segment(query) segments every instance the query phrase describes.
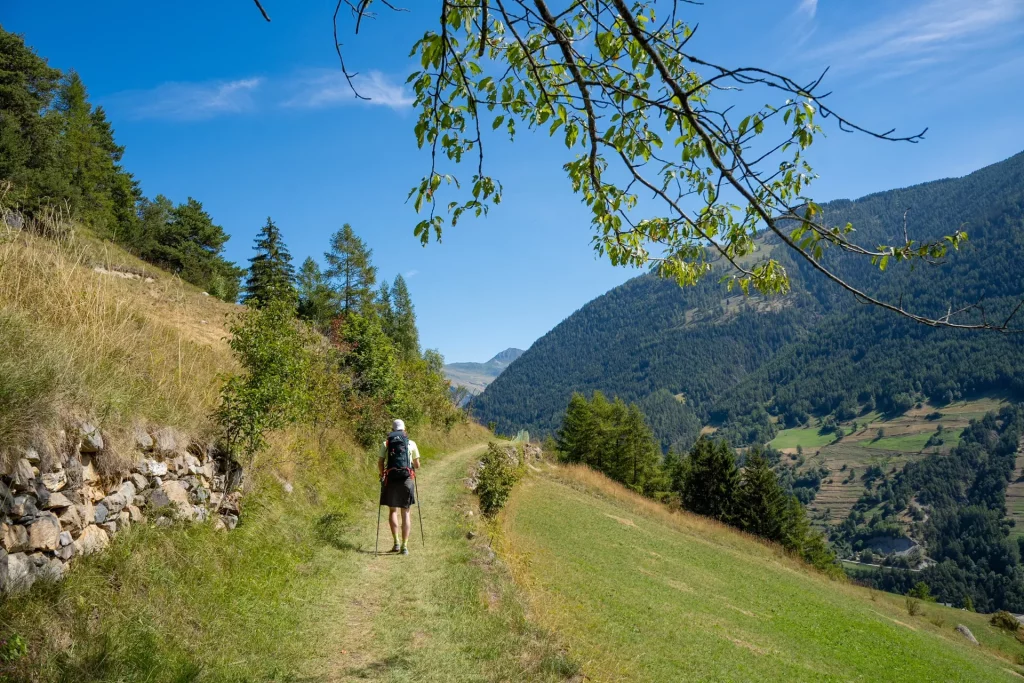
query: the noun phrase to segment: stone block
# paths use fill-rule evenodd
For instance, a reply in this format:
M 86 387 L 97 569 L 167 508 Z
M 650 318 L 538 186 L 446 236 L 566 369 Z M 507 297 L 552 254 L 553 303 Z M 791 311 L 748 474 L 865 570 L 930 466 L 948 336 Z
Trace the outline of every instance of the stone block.
M 66 531 L 61 531 L 59 538 L 59 543 L 60 547 L 65 547 L 72 544 L 74 540 L 70 532 Z
M 149 487 L 149 481 L 146 476 L 137 472 L 130 475 L 130 480 L 133 484 L 137 492 L 141 492 Z
M 95 505 L 93 521 L 97 524 L 102 524 L 107 521 L 109 514 L 108 508 L 102 503 Z
M 137 450 L 145 452 L 151 451 L 154 447 L 154 440 L 146 430 L 140 425 L 135 425 L 133 429 L 133 436 Z
M 82 529 L 82 519 L 78 506 L 71 506 L 62 511 L 58 517 L 62 527 L 73 535 L 79 533 Z
M 74 543 L 66 546 L 63 546 L 54 553 L 56 557 L 65 562 L 67 562 L 71 560 L 75 553 L 75 548 Z
M 47 473 L 41 475 L 40 480 L 42 484 L 48 491 L 55 492 L 62 490 L 67 483 L 67 475 L 63 470 L 55 472 Z
M 11 517 L 20 520 L 28 521 L 38 516 L 39 512 L 35 498 L 29 495 L 19 495 L 14 497 L 10 510 Z
M 12 524 L 0 524 L 0 542 L 5 550 L 9 553 L 16 553 L 23 552 L 29 549 L 27 528 L 25 526 Z
M 90 525 L 85 527 L 78 539 L 74 542 L 75 554 L 86 555 L 101 551 L 107 547 L 110 541 L 108 533 L 103 529 L 95 525 Z
M 55 550 L 60 547 L 61 525 L 56 515 L 51 512 L 43 512 L 28 528 L 30 548 L 34 550 Z
M 70 507 L 74 504 L 70 499 L 61 492 L 57 492 L 50 495 L 43 507 L 48 510 L 61 510 Z
M 127 512 L 131 523 L 141 523 L 145 520 L 142 510 L 137 505 L 130 505 L 122 512 Z
M 108 521 L 98 526 L 100 526 L 109 536 L 113 536 L 118 530 L 118 526 L 116 521 Z
M 14 470 L 11 475 L 11 488 L 16 491 L 28 491 L 34 488 L 35 471 L 31 463 L 26 458 L 20 458 L 16 464 Z
M 91 457 L 87 455 L 82 457 L 81 478 L 84 483 L 94 484 L 99 482 L 100 478 Z
M 35 578 L 35 568 L 33 564 L 25 553 L 18 553 L 8 554 L 4 552 L 0 558 L 0 590 L 9 593 L 25 589 L 31 586 Z
M 183 451 L 187 444 L 187 440 L 181 433 L 174 429 L 169 427 L 165 427 L 153 433 L 152 437 L 154 441 L 154 450 L 161 455 L 170 456 L 175 455 Z
M 168 468 L 167 464 L 153 459 L 143 459 L 136 466 L 138 473 L 147 477 L 159 477 L 164 476 L 168 473 Z
M 98 427 L 89 422 L 81 422 L 78 427 L 80 441 L 79 450 L 82 453 L 95 453 L 104 450 L 104 443 L 102 435 Z

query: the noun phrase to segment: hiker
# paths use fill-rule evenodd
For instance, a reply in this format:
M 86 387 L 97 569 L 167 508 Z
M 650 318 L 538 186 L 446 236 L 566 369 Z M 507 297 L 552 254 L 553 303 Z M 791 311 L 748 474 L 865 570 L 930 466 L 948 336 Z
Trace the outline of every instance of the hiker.
M 414 469 L 420 469 L 420 455 L 416 443 L 408 438 L 404 421 L 396 418 L 392 424 L 392 430 L 381 447 L 378 468 L 382 483 L 379 505 L 389 506 L 389 523 L 395 544 L 390 552 L 406 555 L 409 553 L 407 544 L 411 526 L 410 506 L 415 503 Z M 399 535 L 399 511 L 401 511 L 401 541 Z

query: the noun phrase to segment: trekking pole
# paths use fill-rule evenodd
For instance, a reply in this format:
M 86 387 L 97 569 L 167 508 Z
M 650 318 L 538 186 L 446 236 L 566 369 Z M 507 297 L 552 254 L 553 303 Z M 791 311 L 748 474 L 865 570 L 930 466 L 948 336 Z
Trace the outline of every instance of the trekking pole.
M 422 503 L 418 489 L 417 479 L 414 472 L 413 481 L 414 479 L 414 486 L 416 501 L 421 532 L 421 543 L 425 546 L 425 537 L 423 529 L 422 512 Z
M 375 558 L 378 556 L 379 540 L 380 518 L 381 514 L 381 506 L 378 498 L 378 514 L 376 534 L 375 547 L 375 553 L 374 551 Z

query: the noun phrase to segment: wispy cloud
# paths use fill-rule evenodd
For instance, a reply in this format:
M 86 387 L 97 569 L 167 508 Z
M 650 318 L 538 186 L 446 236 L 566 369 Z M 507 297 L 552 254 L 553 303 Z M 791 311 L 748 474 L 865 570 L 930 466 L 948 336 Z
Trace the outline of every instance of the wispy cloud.
M 405 279 L 410 279 L 416 276 L 419 272 L 418 270 L 413 269 L 404 274 Z
M 263 78 L 255 77 L 228 81 L 212 81 L 192 83 L 176 82 L 165 83 L 148 90 L 125 91 L 108 98 L 112 106 L 125 109 L 128 115 L 135 119 L 200 120 L 226 114 L 235 114 L 253 110 L 255 106 L 254 94 L 265 83 Z
M 812 54 L 816 60 L 824 59 L 833 63 L 838 70 L 860 70 L 889 64 L 905 74 L 936 63 L 957 60 L 967 52 L 981 48 L 990 48 L 1007 41 L 1024 32 L 1024 4 L 1019 0 L 924 0 L 909 6 L 902 4 L 899 11 L 879 17 L 848 32 Z
M 136 119 L 180 121 L 197 121 L 277 107 L 301 109 L 319 109 L 349 105 L 382 106 L 397 110 L 409 108 L 415 100 L 403 84 L 378 71 L 371 71 L 355 76 L 353 82 L 360 95 L 368 99 L 357 99 L 341 72 L 334 70 L 307 71 L 288 77 L 253 77 L 234 80 L 215 80 L 200 82 L 167 82 L 150 89 L 119 92 L 104 99 L 109 108 L 123 111 L 125 116 Z
M 394 109 L 402 109 L 410 107 L 415 99 L 402 83 L 396 82 L 379 71 L 372 71 L 353 77 L 353 85 L 360 96 L 370 99 L 357 99 L 352 92 L 352 88 L 341 73 L 335 70 L 311 73 L 298 79 L 294 84 L 295 94 L 284 102 L 285 106 L 304 108 L 321 108 L 349 104 L 359 104 L 388 107 Z
M 796 12 L 807 17 L 812 18 L 816 15 L 818 3 L 818 0 L 800 0 L 799 5 Z

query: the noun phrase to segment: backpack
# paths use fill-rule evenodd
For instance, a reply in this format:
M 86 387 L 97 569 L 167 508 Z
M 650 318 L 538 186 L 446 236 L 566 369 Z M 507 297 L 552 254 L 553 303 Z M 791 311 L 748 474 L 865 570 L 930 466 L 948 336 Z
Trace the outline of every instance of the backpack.
M 386 443 L 386 469 L 390 470 L 395 469 L 409 469 L 411 466 L 411 461 L 409 455 L 409 439 L 404 433 L 397 431 L 388 435 Z

